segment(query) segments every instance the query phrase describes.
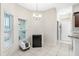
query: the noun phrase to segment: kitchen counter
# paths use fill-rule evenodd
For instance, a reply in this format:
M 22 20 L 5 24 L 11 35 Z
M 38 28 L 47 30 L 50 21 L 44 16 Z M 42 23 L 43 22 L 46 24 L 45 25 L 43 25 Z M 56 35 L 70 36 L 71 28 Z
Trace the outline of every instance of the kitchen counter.
M 79 39 L 79 35 L 68 35 L 68 37 Z
M 79 56 L 79 34 L 71 34 L 73 35 L 68 35 L 68 37 L 72 38 L 72 43 L 73 53 L 75 56 Z

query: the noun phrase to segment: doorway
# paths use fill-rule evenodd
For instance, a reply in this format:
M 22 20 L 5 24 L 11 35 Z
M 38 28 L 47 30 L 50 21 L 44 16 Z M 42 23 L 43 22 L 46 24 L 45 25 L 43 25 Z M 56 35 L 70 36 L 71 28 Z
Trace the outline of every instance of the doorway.
M 65 19 L 63 20 L 57 21 L 57 36 L 58 40 L 59 40 L 66 43 L 71 43 L 71 39 L 67 36 L 70 35 L 71 35 L 71 31 L 72 27 L 71 25 L 72 25 L 70 20 Z

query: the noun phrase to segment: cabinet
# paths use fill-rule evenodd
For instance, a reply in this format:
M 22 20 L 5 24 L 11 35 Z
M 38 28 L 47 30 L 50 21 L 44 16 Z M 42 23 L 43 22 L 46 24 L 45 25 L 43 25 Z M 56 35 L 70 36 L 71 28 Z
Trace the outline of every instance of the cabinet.
M 79 56 L 79 39 L 73 38 L 73 52 L 75 56 Z

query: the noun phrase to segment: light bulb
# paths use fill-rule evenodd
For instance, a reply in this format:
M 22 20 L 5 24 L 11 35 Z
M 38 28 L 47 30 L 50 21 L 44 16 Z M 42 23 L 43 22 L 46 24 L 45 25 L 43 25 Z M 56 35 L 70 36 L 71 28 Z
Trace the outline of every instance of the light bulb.
M 39 15 L 40 19 L 42 16 L 40 13 Z
M 37 16 L 35 15 L 37 14 L 33 13 L 33 17 Z

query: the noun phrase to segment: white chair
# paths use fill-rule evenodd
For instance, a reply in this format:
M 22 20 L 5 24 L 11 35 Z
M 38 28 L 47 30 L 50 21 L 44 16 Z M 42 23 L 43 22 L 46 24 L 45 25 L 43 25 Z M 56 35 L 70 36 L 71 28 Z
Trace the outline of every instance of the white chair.
M 25 41 L 19 40 L 19 46 L 21 50 L 25 51 L 30 48 L 30 43 Z

